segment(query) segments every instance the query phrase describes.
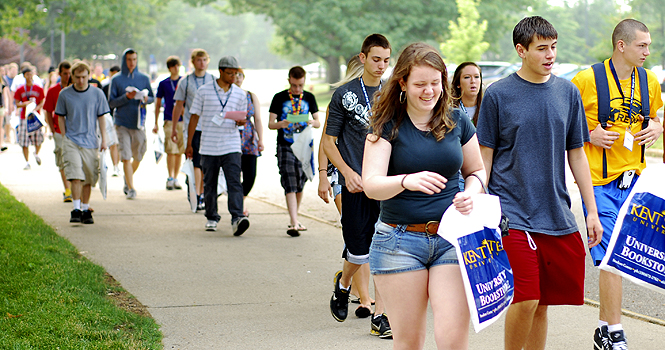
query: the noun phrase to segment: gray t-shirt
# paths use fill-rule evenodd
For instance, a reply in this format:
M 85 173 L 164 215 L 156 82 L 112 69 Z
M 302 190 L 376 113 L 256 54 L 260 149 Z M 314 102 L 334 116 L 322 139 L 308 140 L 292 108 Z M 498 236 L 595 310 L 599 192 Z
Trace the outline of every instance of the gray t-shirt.
M 469 118 L 467 118 L 461 110 L 456 108 L 451 111 L 451 117 L 456 126 L 438 142 L 432 133 L 419 130 L 413 124 L 407 115 L 398 128 L 398 133 L 395 139 L 389 140 L 394 123 L 389 121 L 385 126 L 381 137 L 391 142 L 391 152 L 387 175 L 411 174 L 423 171 L 430 171 L 435 172 L 447 178 L 446 187 L 440 192 L 429 195 L 422 192 L 405 190 L 393 197 L 380 203 L 381 207 L 380 219 L 384 222 L 394 224 L 419 224 L 431 221 L 439 221 L 445 211 L 452 203 L 453 198 L 460 190 L 458 185 L 460 169 L 463 163 L 462 147 L 475 135 L 475 129 Z
M 584 110 L 579 91 L 573 84 L 566 80 L 552 75 L 548 81 L 542 84 L 530 83 L 515 73 L 491 85 L 484 94 L 477 126 L 477 134 L 480 145 L 495 149 L 488 190 L 500 198 L 502 209 L 510 221 L 510 228 L 552 235 L 564 235 L 578 231 L 574 215 L 570 210 L 571 202 L 565 183 L 566 151 L 583 147 L 584 143 L 590 141 Z
M 98 148 L 97 128 L 98 118 L 111 111 L 110 110 L 106 97 L 101 89 L 89 85 L 87 89 L 83 91 L 77 91 L 73 85 L 62 89 L 58 98 L 55 110 L 56 115 L 65 117 L 66 132 L 65 136 L 77 145 L 83 148 L 94 149 Z
M 330 136 L 337 137 L 337 146 L 342 157 L 346 164 L 361 176 L 362 163 L 365 141 L 369 125 L 369 109 L 359 78 L 351 81 L 343 85 L 336 90 L 333 95 L 329 107 L 329 111 L 325 133 Z M 374 94 L 380 90 L 378 86 L 373 87 L 365 86 L 365 90 L 369 99 L 371 105 Z M 345 180 L 340 172 L 339 176 L 340 184 L 345 186 Z
M 205 84 L 215 80 L 214 76 L 206 72 L 203 77 L 197 77 L 193 72 L 180 80 L 177 86 L 174 96 L 174 101 L 185 101 L 183 118 L 184 126 L 184 134 L 187 135 L 187 130 L 191 116 L 190 110 L 198 89 Z M 200 118 L 196 128 L 197 131 L 201 131 Z M 185 141 L 187 140 L 185 135 Z

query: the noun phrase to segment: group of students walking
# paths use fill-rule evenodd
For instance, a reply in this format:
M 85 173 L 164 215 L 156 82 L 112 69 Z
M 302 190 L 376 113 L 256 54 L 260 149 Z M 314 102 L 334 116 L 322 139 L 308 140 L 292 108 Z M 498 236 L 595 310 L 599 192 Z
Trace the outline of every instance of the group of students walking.
M 642 69 L 651 41 L 647 26 L 630 18 L 619 23 L 612 34 L 613 57 L 578 74 L 571 82 L 552 74 L 558 38 L 557 30 L 541 16 L 523 18 L 513 30 L 515 49 L 523 63 L 519 71 L 491 85 L 483 95 L 480 67 L 469 61 L 458 66 L 450 85 L 445 64 L 437 50 L 422 42 L 409 45 L 401 53 L 388 82 L 380 82 L 384 61 L 390 60 L 390 46 L 376 34 L 368 36 L 358 57 L 364 65 L 363 75 L 337 88 L 329 107 L 321 152 L 337 169 L 339 180 L 330 187 L 326 184 L 319 186 L 319 195 L 327 201 L 328 190 L 341 193 L 342 228 L 345 244 L 343 269 L 335 274 L 333 295 L 330 301 L 331 314 L 338 322 L 347 319 L 351 281 L 362 284 L 359 309 L 372 306 L 368 295 L 363 295 L 367 282 L 353 275 L 367 261 L 375 282 L 376 304 L 370 332 L 394 340 L 394 349 L 418 349 L 424 346 L 427 304 L 432 305 L 435 335 L 438 349 L 468 349 L 469 312 L 455 248 L 436 233 L 443 213 L 451 205 L 464 215 L 473 211 L 473 194 L 484 192 L 483 185 L 500 198 L 502 210 L 509 220 L 509 235 L 501 239 L 514 273 L 515 292 L 505 320 L 505 349 L 544 349 L 547 336 L 547 311 L 549 305 L 582 305 L 584 301 L 585 251 L 588 245 L 595 266 L 601 263 L 621 207 L 645 166 L 644 147 L 650 147 L 661 135 L 664 129 L 656 113 L 663 105 L 660 86 L 653 72 Z M 621 277 L 606 271 L 600 271 L 600 312 L 598 326 L 592 337 L 594 350 L 627 350 L 627 339 L 621 324 Z M 566 161 L 570 167 L 583 201 L 588 241 L 586 245 L 577 227 L 565 181 Z M 604 76 L 608 86 L 600 86 L 598 76 Z M 318 171 L 328 174 L 324 161 Z M 602 96 L 602 90 L 609 91 L 609 98 Z
M 582 305 L 584 300 L 585 250 L 588 245 L 595 266 L 602 260 L 621 207 L 645 166 L 644 148 L 652 145 L 664 131 L 656 112 L 663 106 L 660 87 L 654 74 L 642 68 L 652 42 L 646 25 L 629 18 L 618 23 L 612 35 L 613 53 L 609 59 L 579 73 L 571 82 L 552 74 L 558 38 L 557 30 L 541 16 L 523 18 L 513 29 L 513 40 L 522 68 L 483 91 L 481 69 L 471 61 L 458 65 L 449 84 L 449 74 L 441 54 L 427 43 L 413 43 L 401 51 L 389 80 L 380 80 L 389 65 L 393 49 L 385 35 L 367 35 L 357 56 L 348 62 L 347 76 L 338 86 L 328 107 L 319 152 L 319 194 L 326 203 L 332 194 L 340 212 L 344 244 L 342 269 L 334 274 L 330 310 L 335 321 L 346 321 L 351 293 L 358 297 L 355 316 L 370 317 L 370 334 L 393 339 L 394 349 L 419 349 L 424 346 L 428 302 L 433 309 L 435 337 L 438 349 L 468 349 L 469 312 L 455 247 L 437 234 L 441 214 L 451 205 L 464 215 L 472 212 L 474 195 L 487 189 L 500 198 L 502 211 L 509 218 L 510 234 L 501 240 L 514 272 L 514 299 L 506 314 L 504 349 L 544 349 L 547 335 L 547 312 L 549 305 Z M 229 55 L 218 60 L 219 79 L 206 72 L 210 56 L 199 48 L 190 55 L 194 73 L 179 77 L 180 60 L 172 56 L 166 61 L 171 75 L 158 85 L 154 133 L 159 131 L 158 121 L 163 99 L 165 144 L 168 174 L 167 189 L 181 188 L 176 179 L 182 154 L 193 161 L 194 177 L 187 180 L 195 189 L 197 210 L 205 210 L 206 230 L 216 230 L 220 217 L 217 206 L 219 173 L 224 172 L 233 235 L 240 236 L 249 228 L 249 213 L 244 203 L 256 177 L 256 160 L 265 145 L 257 95 L 241 89 L 245 75 L 236 58 Z M 89 86 L 90 67 L 82 62 L 58 66 L 61 82 L 54 100 L 48 103 L 48 122 L 60 136 L 56 140 L 56 158 L 64 181 L 70 181 L 74 206 L 70 221 L 91 223 L 90 190 L 99 177 L 99 150 L 117 142 L 125 176 L 126 198 L 136 198 L 133 176 L 146 150 L 145 105 L 154 101 L 148 78 L 137 71 L 137 53 L 129 48 L 123 55 L 120 73 L 109 81 L 108 94 Z M 277 131 L 277 160 L 290 218 L 286 233 L 296 237 L 306 230 L 297 216 L 308 174 L 307 163 L 291 148 L 307 128 L 321 126 L 316 98 L 304 89 L 306 71 L 294 66 L 288 73 L 289 88 L 276 94 L 271 102 L 268 127 Z M 627 350 L 627 340 L 621 324 L 621 276 L 600 271 L 600 316 L 593 340 L 594 350 Z M 583 200 L 587 234 L 578 231 L 565 181 L 567 161 Z M 16 95 L 17 106 L 24 107 L 31 101 L 32 84 L 28 83 Z M 375 278 L 374 299 L 369 294 L 370 273 Z M 107 128 L 107 115 L 112 109 L 114 128 Z

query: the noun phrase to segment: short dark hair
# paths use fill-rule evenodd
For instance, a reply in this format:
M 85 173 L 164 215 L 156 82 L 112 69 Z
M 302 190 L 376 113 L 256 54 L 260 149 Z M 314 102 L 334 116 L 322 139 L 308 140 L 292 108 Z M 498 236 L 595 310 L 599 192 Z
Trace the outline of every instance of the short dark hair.
M 121 70 L 119 66 L 116 65 L 112 66 L 109 70 L 109 72 L 119 72 Z
M 551 23 L 539 16 L 524 17 L 515 27 L 513 31 L 513 40 L 514 46 L 521 44 L 527 51 L 535 36 L 541 39 L 558 39 L 558 33 Z
M 612 36 L 613 49 L 616 49 L 616 46 L 619 40 L 624 41 L 624 43 L 629 44 L 635 40 L 636 36 L 636 31 L 640 31 L 645 33 L 649 33 L 647 26 L 643 23 L 639 21 L 632 19 L 625 19 L 620 22 L 617 25 L 614 29 Z
M 125 51 L 125 55 L 133 54 L 137 54 L 137 52 L 133 49 L 128 49 Z
M 177 56 L 169 56 L 166 61 L 167 68 L 169 68 L 173 67 L 177 65 L 181 65 L 181 62 Z
M 60 73 L 65 69 L 69 69 L 71 68 L 71 64 L 69 61 L 65 60 L 63 60 L 58 66 L 58 73 Z
M 293 66 L 289 71 L 289 75 L 288 73 L 289 78 L 300 79 L 306 76 L 306 72 L 304 68 L 300 66 Z
M 361 52 L 367 56 L 372 47 L 378 46 L 387 49 L 391 50 L 391 46 L 387 38 L 380 34 L 375 33 L 367 36 L 364 40 L 361 48 Z

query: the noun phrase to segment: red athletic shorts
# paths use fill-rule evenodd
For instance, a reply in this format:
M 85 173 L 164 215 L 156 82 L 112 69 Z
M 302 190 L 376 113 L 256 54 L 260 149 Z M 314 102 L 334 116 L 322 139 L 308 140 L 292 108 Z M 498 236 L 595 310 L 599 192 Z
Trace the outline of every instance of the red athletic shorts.
M 561 236 L 555 236 L 530 232 L 511 229 L 509 236 L 503 237 L 502 242 L 513 270 L 515 286 L 513 303 L 529 300 L 539 300 L 539 305 L 583 305 L 584 299 L 585 258 L 586 251 L 579 232 Z M 532 239 L 530 243 L 528 236 Z

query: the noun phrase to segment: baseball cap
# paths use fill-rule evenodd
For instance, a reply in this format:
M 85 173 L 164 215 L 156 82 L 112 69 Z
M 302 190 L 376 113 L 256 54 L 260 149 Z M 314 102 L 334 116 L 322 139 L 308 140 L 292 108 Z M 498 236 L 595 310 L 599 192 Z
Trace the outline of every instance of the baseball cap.
M 236 58 L 232 56 L 225 56 L 220 59 L 218 66 L 218 68 L 222 69 L 225 68 L 233 68 L 237 69 L 241 67 L 240 66 Z

